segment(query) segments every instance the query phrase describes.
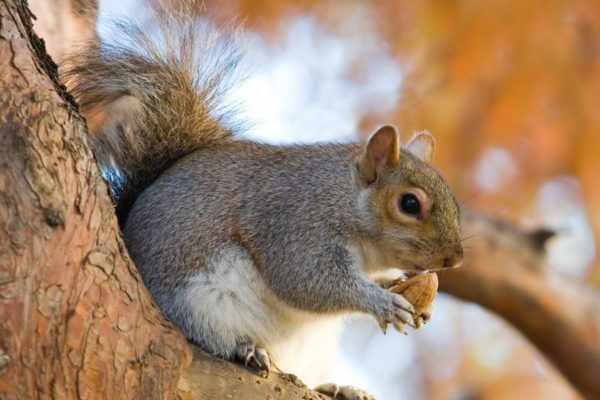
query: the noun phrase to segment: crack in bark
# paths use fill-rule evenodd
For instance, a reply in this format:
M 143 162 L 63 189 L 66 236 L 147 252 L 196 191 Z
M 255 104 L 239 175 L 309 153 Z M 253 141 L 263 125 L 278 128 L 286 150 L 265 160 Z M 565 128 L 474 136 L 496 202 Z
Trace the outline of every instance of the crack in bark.
M 26 0 L 14 0 L 14 6 L 19 14 L 19 18 L 17 18 L 11 13 L 14 20 L 21 23 L 29 40 L 28 42 L 35 55 L 33 58 L 37 67 L 41 69 L 52 82 L 57 92 L 69 107 L 69 109 L 74 116 L 78 116 L 79 106 L 72 95 L 68 92 L 66 88 L 60 81 L 58 75 L 58 66 L 47 53 L 45 42 L 34 32 L 31 18 L 38 19 L 33 14 L 29 8 Z

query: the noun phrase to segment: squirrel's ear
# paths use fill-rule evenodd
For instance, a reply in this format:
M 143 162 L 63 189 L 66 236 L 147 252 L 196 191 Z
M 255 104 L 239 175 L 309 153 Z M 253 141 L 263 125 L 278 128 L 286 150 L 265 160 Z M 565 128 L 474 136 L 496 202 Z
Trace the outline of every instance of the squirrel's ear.
M 426 131 L 422 131 L 424 132 L 415 133 L 413 137 L 407 143 L 403 145 L 403 149 L 421 160 L 425 162 L 431 162 L 434 153 L 435 145 L 435 141 L 432 135 Z
M 368 183 L 374 182 L 379 174 L 383 173 L 386 169 L 394 167 L 398 165 L 400 157 L 400 146 L 399 135 L 395 128 L 391 126 L 384 126 L 376 131 L 372 136 L 367 144 L 365 153 L 361 157 L 359 161 L 359 169 L 361 177 Z

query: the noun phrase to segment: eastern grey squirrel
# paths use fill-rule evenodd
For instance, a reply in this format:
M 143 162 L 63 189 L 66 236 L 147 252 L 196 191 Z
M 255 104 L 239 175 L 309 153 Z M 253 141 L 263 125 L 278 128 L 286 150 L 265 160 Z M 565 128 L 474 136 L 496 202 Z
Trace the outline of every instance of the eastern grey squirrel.
M 86 115 L 101 110 L 108 116 L 92 138 L 94 152 L 105 168 L 113 170 L 112 188 L 126 246 L 156 302 L 189 339 L 217 356 L 249 362 L 267 372 L 274 361 L 280 369 L 294 373 L 311 385 L 320 382 L 331 363 L 334 342 L 323 335 L 338 332 L 338 316 L 351 312 L 370 313 L 384 329 L 388 323 L 401 330 L 414 323 L 412 306 L 403 296 L 390 292 L 372 279 L 377 272 L 392 268 L 420 271 L 458 266 L 462 260 L 458 206 L 446 183 L 427 162 L 433 157 L 434 139 L 427 133 L 418 134 L 402 146 L 396 129 L 386 125 L 374 133 L 367 144 L 322 144 L 279 147 L 237 140 L 227 121 L 235 105 L 221 103 L 229 80 L 235 76 L 236 46 L 214 30 L 199 25 L 192 12 L 159 11 L 143 23 L 133 20 L 115 22 L 111 40 L 93 44 L 66 60 L 62 75 Z M 322 391 L 334 391 L 331 385 L 324 385 Z

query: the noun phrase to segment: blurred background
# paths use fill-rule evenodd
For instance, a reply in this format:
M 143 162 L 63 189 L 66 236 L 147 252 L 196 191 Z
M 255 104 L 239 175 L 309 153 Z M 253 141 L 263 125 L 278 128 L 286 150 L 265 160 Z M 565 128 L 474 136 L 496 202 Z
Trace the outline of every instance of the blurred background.
M 240 24 L 247 30 L 243 42 L 247 79 L 230 96 L 244 102 L 244 114 L 252 123 L 245 136 L 271 143 L 365 140 L 377 126 L 389 123 L 397 125 L 407 139 L 414 131 L 428 130 L 438 139 L 434 163 L 448 180 L 463 207 L 481 211 L 523 227 L 549 226 L 560 234 L 548 243 L 547 274 L 584 282 L 591 287 L 600 287 L 600 268 L 595 256 L 600 240 L 600 14 L 600 2 L 592 0 L 536 0 L 517 2 L 508 0 L 382 1 L 315 1 L 235 0 L 226 2 L 205 0 L 199 10 L 201 16 L 223 27 Z M 404 336 L 391 331 L 384 337 L 372 321 L 355 319 L 349 320 L 341 346 L 343 353 L 333 377 L 335 381 L 364 387 L 381 399 L 579 399 L 572 387 L 517 330 L 481 307 L 440 294 L 432 319 L 423 329 Z M 101 0 L 98 15 L 135 13 L 144 0 Z M 68 42 L 48 43 L 58 59 Z M 469 258 L 469 246 L 477 247 L 477 234 L 466 245 Z

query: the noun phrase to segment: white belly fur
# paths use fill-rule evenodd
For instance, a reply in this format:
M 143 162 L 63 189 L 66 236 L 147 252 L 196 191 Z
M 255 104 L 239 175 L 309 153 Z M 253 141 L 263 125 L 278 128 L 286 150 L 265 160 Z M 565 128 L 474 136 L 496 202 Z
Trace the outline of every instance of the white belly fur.
M 254 340 L 256 344 L 269 352 L 272 362 L 284 372 L 296 374 L 310 387 L 324 382 L 331 370 L 336 354 L 341 326 L 341 316 L 326 316 L 305 312 L 288 306 L 275 297 L 268 288 L 245 250 L 238 247 L 229 248 L 212 264 L 190 279 L 191 285 L 179 298 L 178 305 L 183 308 L 187 318 L 188 332 L 215 332 L 223 346 L 220 352 L 224 355 L 230 356 L 239 338 L 246 336 Z

